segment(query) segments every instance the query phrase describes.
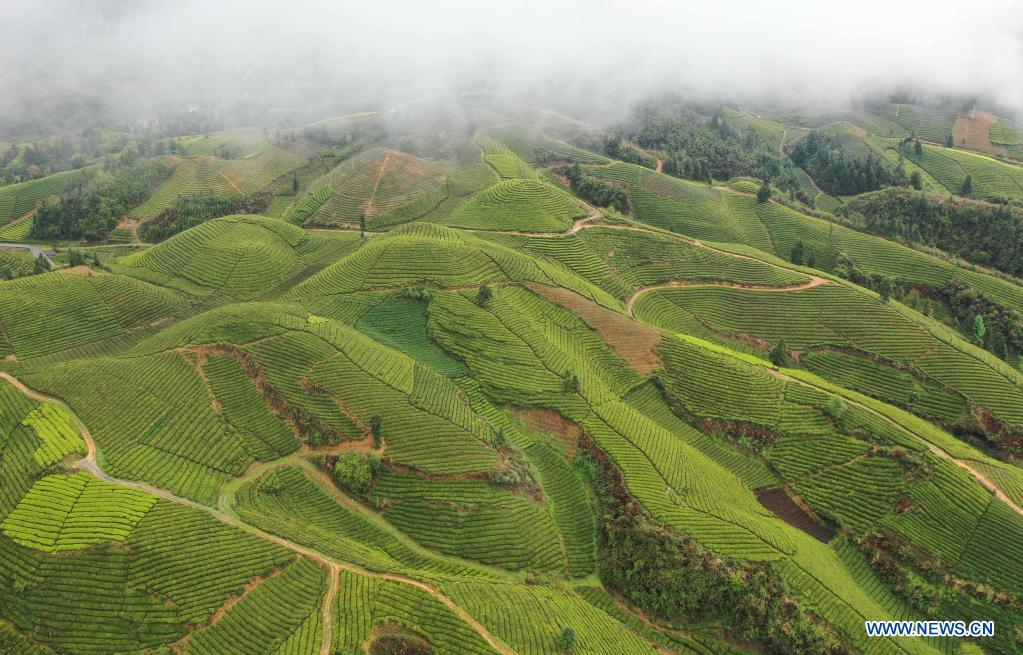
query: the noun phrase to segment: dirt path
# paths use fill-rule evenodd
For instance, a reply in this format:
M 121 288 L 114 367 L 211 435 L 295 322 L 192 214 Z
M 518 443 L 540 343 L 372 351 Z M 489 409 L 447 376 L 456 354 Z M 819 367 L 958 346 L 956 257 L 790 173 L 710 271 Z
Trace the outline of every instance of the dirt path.
M 324 623 L 323 632 L 324 640 L 320 653 L 326 654 L 330 653 L 332 634 L 331 624 L 333 616 L 332 602 L 337 592 L 338 575 L 343 569 L 364 576 L 375 577 L 413 586 L 425 591 L 449 608 L 476 631 L 494 650 L 503 655 L 516 655 L 513 651 L 496 638 L 489 630 L 438 589 L 426 583 L 403 575 L 373 572 L 358 565 L 331 557 L 314 549 L 262 530 L 245 522 L 231 512 L 230 507 L 213 508 L 189 499 L 178 496 L 164 489 L 142 482 L 116 478 L 107 474 L 98 463 L 99 457 L 94 439 L 78 416 L 62 401 L 31 389 L 16 378 L 0 371 L 0 377 L 12 384 L 27 396 L 37 401 L 55 404 L 66 410 L 83 437 L 88 451 L 86 456 L 73 464 L 74 468 L 89 472 L 97 478 L 109 483 L 132 488 L 149 493 L 165 500 L 207 513 L 223 523 L 312 559 L 330 570 L 332 579 L 324 598 L 323 617 Z
M 239 195 L 244 196 L 245 194 L 240 187 L 234 180 L 230 178 L 223 172 L 219 172 L 218 175 L 228 183 Z
M 340 575 L 342 571 L 341 567 L 332 563 L 329 567 L 329 574 L 330 578 L 328 590 L 324 596 L 322 614 L 322 633 L 323 639 L 320 651 L 320 655 L 331 655 L 333 643 L 333 606 L 338 590 L 340 583 Z
M 633 306 L 639 296 L 652 290 L 676 287 L 718 286 L 735 289 L 751 290 L 765 292 L 790 292 L 802 290 L 832 283 L 828 280 L 817 276 L 810 276 L 810 281 L 796 285 L 782 286 L 746 285 L 721 281 L 701 281 L 675 280 L 663 283 L 650 285 L 642 285 L 636 288 L 626 301 L 626 310 L 629 315 L 633 316 Z
M 367 217 L 372 216 L 372 208 L 373 202 L 377 194 L 380 182 L 389 162 L 390 156 L 388 152 L 385 156 L 378 171 L 370 197 L 365 206 L 364 213 Z

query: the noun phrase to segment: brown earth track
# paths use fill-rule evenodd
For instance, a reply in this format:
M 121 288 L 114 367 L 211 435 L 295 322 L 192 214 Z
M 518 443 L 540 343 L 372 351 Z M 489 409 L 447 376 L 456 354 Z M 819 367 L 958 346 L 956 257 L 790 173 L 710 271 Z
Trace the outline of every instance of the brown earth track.
M 649 291 L 664 288 L 691 286 L 718 286 L 735 289 L 753 290 L 761 292 L 794 292 L 832 283 L 828 280 L 817 276 L 810 276 L 810 281 L 796 285 L 782 286 L 748 285 L 719 281 L 697 281 L 677 280 L 659 284 L 640 286 L 630 295 L 626 303 L 626 309 L 629 315 L 633 315 L 633 307 L 636 300 L 640 295 Z
M 207 513 L 222 523 L 241 530 L 249 534 L 277 544 L 300 555 L 306 556 L 333 571 L 347 570 L 360 575 L 375 577 L 413 586 L 425 591 L 438 600 L 474 629 L 493 649 L 502 655 L 516 655 L 513 651 L 493 635 L 489 630 L 437 588 L 427 583 L 399 574 L 381 573 L 367 570 L 359 566 L 324 554 L 314 549 L 262 530 L 245 522 L 231 513 L 229 507 L 213 508 L 189 499 L 177 496 L 168 491 L 143 482 L 115 478 L 105 473 L 99 463 L 99 455 L 93 438 L 84 424 L 68 406 L 60 400 L 32 390 L 10 374 L 0 372 L 0 377 L 8 381 L 26 395 L 40 402 L 49 402 L 60 406 L 68 412 L 87 445 L 88 452 L 86 456 L 72 465 L 76 468 L 88 472 L 102 481 L 143 491 L 165 500 Z M 324 629 L 324 641 L 320 653 L 330 653 L 332 634 L 325 622 Z M 324 607 L 322 612 L 326 623 L 332 618 L 332 609 Z

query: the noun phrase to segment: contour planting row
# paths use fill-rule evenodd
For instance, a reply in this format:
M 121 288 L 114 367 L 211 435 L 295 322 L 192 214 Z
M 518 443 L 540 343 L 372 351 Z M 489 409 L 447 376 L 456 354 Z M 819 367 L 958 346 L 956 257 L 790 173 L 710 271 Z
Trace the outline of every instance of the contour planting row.
M 961 342 L 949 344 L 940 340 L 924 326 L 914 322 L 898 310 L 864 294 L 842 285 L 825 285 L 808 289 L 776 293 L 711 286 L 678 287 L 650 292 L 679 308 L 680 313 L 696 319 L 705 329 L 704 334 L 754 338 L 767 347 L 784 338 L 789 348 L 800 349 L 823 346 L 845 347 L 876 355 L 899 365 L 917 369 L 929 378 L 957 391 L 970 400 L 1012 423 L 1023 424 L 1023 396 L 1016 375 L 990 363 L 978 351 Z M 674 332 L 693 327 L 691 318 L 676 324 L 674 313 L 665 311 L 666 305 L 648 305 L 649 293 L 637 302 L 636 314 Z
M 357 155 L 339 166 L 332 172 L 330 180 L 331 193 L 306 222 L 322 225 L 342 224 L 359 225 L 361 219 L 369 221 L 372 217 L 392 211 L 439 187 L 450 171 L 446 165 L 421 158 L 393 149 L 373 148 Z

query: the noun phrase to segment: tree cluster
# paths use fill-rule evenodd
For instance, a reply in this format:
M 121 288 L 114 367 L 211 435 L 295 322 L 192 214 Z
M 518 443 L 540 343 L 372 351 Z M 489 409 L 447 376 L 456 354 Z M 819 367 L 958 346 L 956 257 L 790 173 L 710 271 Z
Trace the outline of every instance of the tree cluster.
M 954 318 L 959 321 L 961 331 L 975 342 L 1003 359 L 1008 359 L 1012 354 L 1023 352 L 1023 315 L 997 302 L 990 297 L 960 281 L 954 280 L 948 283 L 939 292 L 945 303 L 950 309 Z
M 631 213 L 631 204 L 627 191 L 622 187 L 614 183 L 592 177 L 584 174 L 580 166 L 576 164 L 567 170 L 566 176 L 569 180 L 572 190 L 591 204 L 601 207 L 612 207 L 624 214 Z
M 667 152 L 663 170 L 666 174 L 706 182 L 716 179 L 725 180 L 741 176 L 769 180 L 785 191 L 799 189 L 793 166 L 775 144 L 766 143 L 750 126 L 744 129 L 736 127 L 717 114 L 709 120 L 692 110 L 673 110 L 660 107 L 647 107 L 640 110 L 632 123 L 625 128 L 625 134 L 642 147 Z
M 1023 276 L 1023 209 L 1014 205 L 940 198 L 902 189 L 887 189 L 878 193 L 863 196 L 850 202 L 840 210 L 842 215 L 858 228 L 877 235 L 935 247 L 974 263 L 991 267 L 1016 276 Z
M 596 489 L 601 511 L 601 552 L 599 573 L 605 585 L 651 615 L 679 624 L 712 621 L 722 622 L 736 639 L 759 644 L 768 655 L 841 655 L 850 652 L 831 628 L 789 596 L 779 575 L 764 563 L 728 559 L 710 551 L 683 535 L 657 522 L 629 496 L 614 464 L 587 436 L 579 442 L 588 457 L 586 468 Z
M 260 214 L 264 212 L 272 199 L 272 194 L 265 192 L 258 192 L 246 196 L 234 198 L 226 198 L 207 193 L 200 193 L 180 196 L 174 204 L 140 226 L 140 235 L 148 242 L 159 242 L 185 230 L 217 217 L 235 214 Z
M 360 495 L 367 493 L 374 478 L 380 467 L 381 461 L 379 455 L 366 455 L 353 451 L 346 451 L 336 458 L 332 471 L 333 477 L 341 486 L 353 493 Z
M 883 186 L 908 184 L 908 179 L 903 168 L 893 169 L 888 162 L 872 154 L 858 158 L 851 155 L 843 148 L 842 142 L 838 137 L 819 130 L 811 132 L 797 144 L 790 154 L 792 160 L 809 174 L 820 188 L 832 195 L 853 195 L 879 189 Z
M 114 229 L 120 219 L 134 206 L 143 201 L 153 184 L 170 173 L 169 168 L 158 162 L 146 162 L 138 164 L 121 167 L 112 172 L 101 171 L 88 182 L 43 203 L 37 210 L 30 234 L 32 238 L 43 240 L 75 240 L 84 239 L 90 241 L 102 239 Z

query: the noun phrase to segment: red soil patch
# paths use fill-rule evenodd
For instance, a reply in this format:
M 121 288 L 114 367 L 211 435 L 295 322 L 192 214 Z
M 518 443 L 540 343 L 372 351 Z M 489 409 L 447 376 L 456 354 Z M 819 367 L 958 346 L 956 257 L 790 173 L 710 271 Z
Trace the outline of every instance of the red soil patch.
M 530 407 L 526 408 L 520 407 L 509 407 L 510 411 L 531 431 L 549 433 L 563 441 L 570 456 L 574 455 L 581 430 L 579 426 L 553 409 Z
M 549 287 L 535 284 L 528 284 L 530 289 L 547 299 L 560 305 L 578 316 L 595 330 L 614 352 L 639 373 L 645 376 L 663 366 L 656 352 L 661 336 L 659 331 L 601 306 L 567 289 Z
M 1008 151 L 1004 146 L 991 143 L 990 138 L 990 125 L 997 120 L 997 117 L 989 113 L 974 110 L 970 110 L 958 116 L 953 126 L 952 132 L 955 146 L 964 148 L 992 155 L 1000 155 L 1008 156 Z

